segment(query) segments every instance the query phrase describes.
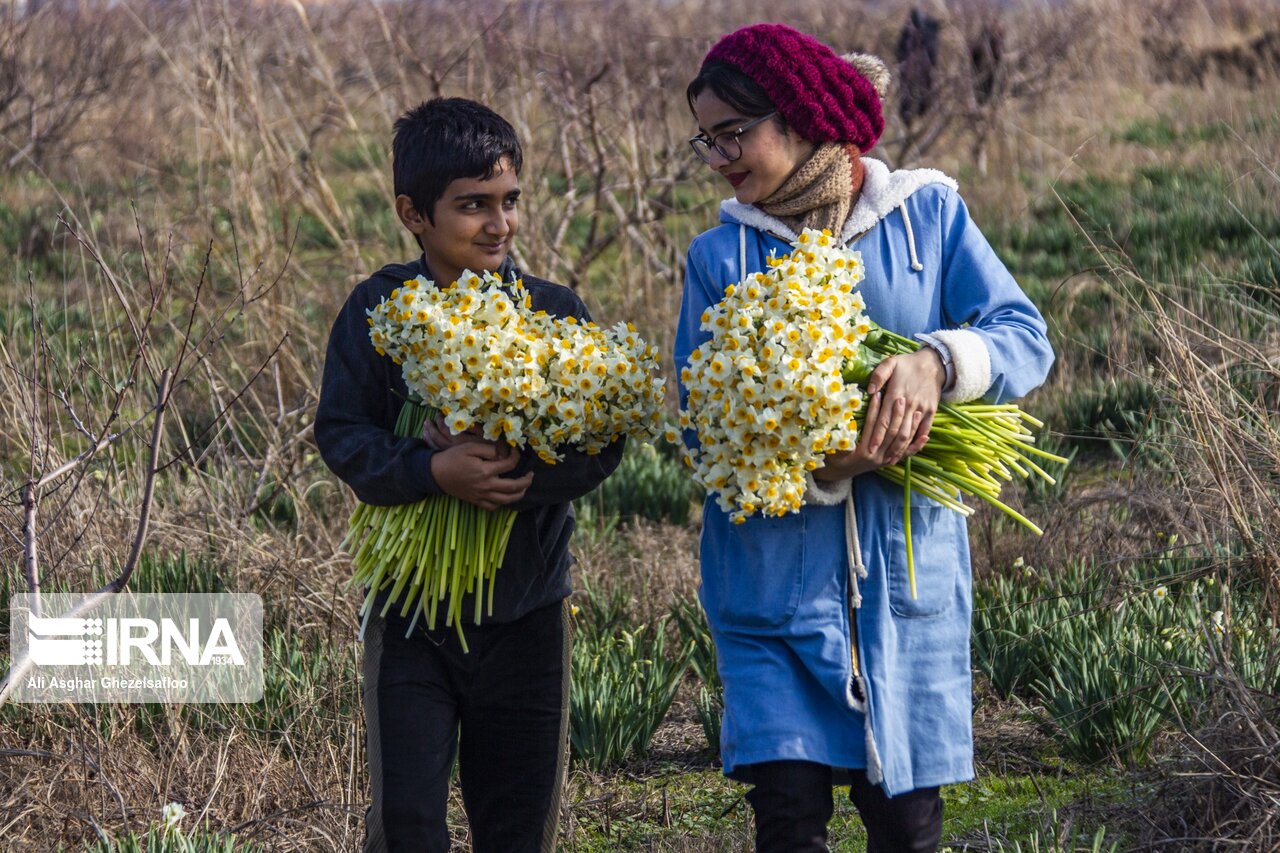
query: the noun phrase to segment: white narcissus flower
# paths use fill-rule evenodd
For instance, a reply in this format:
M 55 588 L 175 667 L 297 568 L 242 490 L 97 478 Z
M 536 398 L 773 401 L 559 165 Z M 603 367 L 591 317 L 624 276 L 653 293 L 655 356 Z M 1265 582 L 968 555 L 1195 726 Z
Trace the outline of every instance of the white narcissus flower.
M 187 814 L 182 804 L 175 801 L 167 804 L 162 808 L 162 813 L 161 817 L 163 825 L 166 830 L 170 830 L 177 829 L 178 825 Z
M 377 350 L 403 366 L 403 377 L 411 392 L 442 413 L 446 423 L 455 434 L 477 428 L 485 437 L 531 448 L 547 463 L 562 458 L 558 445 L 571 444 L 594 454 L 624 434 L 648 441 L 658 437 L 665 385 L 659 377 L 657 351 L 642 340 L 633 326 L 621 322 L 607 331 L 595 324 L 532 311 L 530 298 L 520 281 L 504 285 L 492 272 L 479 275 L 467 271 L 451 286 L 439 289 L 421 277 L 405 283 L 369 313 L 370 337 Z
M 1212 613 L 1211 620 L 1213 629 L 1216 634 L 1221 635 L 1225 633 L 1224 615 L 1224 611 L 1219 610 Z
M 798 510 L 803 500 L 806 472 L 819 466 L 826 451 L 851 448 L 857 440 L 856 415 L 863 399 L 860 389 L 844 382 L 840 371 L 870 330 L 856 286 L 863 276 L 860 258 L 826 234 L 806 230 L 788 256 L 769 259 L 769 269 L 727 287 L 722 301 L 704 311 L 700 326 L 713 337 L 693 352 L 681 377 L 689 396 L 679 423 L 697 430 L 700 446 L 689 453 L 695 480 L 715 493 L 719 504 L 737 523 L 756 511 L 778 516 Z

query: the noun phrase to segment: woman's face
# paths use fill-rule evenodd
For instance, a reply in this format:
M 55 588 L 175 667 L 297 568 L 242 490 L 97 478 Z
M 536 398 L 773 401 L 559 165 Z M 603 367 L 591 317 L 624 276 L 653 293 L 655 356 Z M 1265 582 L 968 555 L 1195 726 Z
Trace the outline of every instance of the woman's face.
M 769 119 L 747 130 L 738 139 L 742 154 L 737 160 L 730 161 L 713 147 L 710 153 L 709 165 L 729 182 L 738 201 L 745 204 L 754 204 L 769 197 L 813 153 L 814 145 L 794 133 L 782 132 L 775 120 Z M 693 102 L 694 113 L 701 133 L 711 140 L 719 134 L 731 133 L 755 118 L 743 115 L 706 89 Z

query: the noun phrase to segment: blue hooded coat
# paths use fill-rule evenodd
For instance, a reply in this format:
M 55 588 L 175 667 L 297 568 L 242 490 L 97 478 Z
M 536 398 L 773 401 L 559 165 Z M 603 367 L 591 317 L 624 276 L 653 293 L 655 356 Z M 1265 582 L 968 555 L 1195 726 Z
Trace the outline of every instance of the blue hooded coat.
M 773 760 L 803 760 L 865 771 L 888 795 L 967 780 L 973 776 L 970 632 L 972 593 L 967 525 L 960 514 L 913 494 L 911 525 L 918 595 L 913 599 L 908 588 L 902 488 L 871 472 L 830 490 L 812 480 L 801 512 L 778 518 L 753 517 L 734 525 L 712 495 L 705 503 L 701 544 L 702 600 L 715 641 L 726 696 L 721 748 L 725 774 L 750 781 L 749 765 Z M 890 170 L 881 162 L 865 157 L 864 185 L 840 238 L 862 254 L 866 276 L 860 285 L 871 320 L 905 337 L 924 335 L 950 362 L 953 381 L 943 400 L 959 402 L 981 398 L 998 403 L 1025 395 L 1044 381 L 1053 360 L 1044 322 L 972 221 L 953 181 L 935 170 Z M 700 316 L 734 283 L 765 268 L 766 256 L 789 253 L 794 231 L 756 208 L 730 200 L 721 207 L 721 225 L 698 236 L 690 246 L 674 357 L 677 373 L 711 333 L 700 330 Z

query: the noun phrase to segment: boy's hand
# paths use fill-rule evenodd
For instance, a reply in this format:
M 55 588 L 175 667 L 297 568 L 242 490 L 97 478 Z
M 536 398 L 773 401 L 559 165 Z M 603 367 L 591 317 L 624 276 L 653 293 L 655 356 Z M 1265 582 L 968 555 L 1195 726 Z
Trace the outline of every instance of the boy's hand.
M 444 450 L 461 443 L 468 442 L 485 442 L 479 427 L 473 427 L 472 429 L 459 434 L 454 434 L 446 423 L 443 416 L 438 416 L 433 420 L 424 421 L 423 438 L 432 450 Z
M 534 473 L 528 472 L 522 477 L 513 479 L 500 476 L 516 467 L 521 457 L 508 446 L 483 441 L 462 441 L 431 456 L 431 473 L 443 492 L 491 511 L 521 500 L 532 481 Z

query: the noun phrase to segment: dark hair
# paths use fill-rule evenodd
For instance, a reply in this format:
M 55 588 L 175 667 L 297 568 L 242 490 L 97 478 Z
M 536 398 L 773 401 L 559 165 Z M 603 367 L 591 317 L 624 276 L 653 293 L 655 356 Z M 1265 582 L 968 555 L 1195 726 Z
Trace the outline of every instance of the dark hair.
M 416 210 L 434 223 L 433 208 L 451 182 L 460 178 L 490 179 L 504 158 L 509 159 L 518 175 L 522 167 L 522 150 L 513 127 L 497 113 L 477 102 L 461 98 L 433 98 L 406 112 L 395 122 L 393 138 L 393 187 L 395 195 L 408 195 Z
M 707 90 L 746 118 L 754 118 L 776 111 L 777 107 L 759 84 L 735 67 L 718 60 L 709 60 L 703 64 L 698 74 L 688 86 L 686 94 L 689 107 L 693 112 L 695 99 Z M 784 132 L 788 126 L 780 112 L 774 118 Z

